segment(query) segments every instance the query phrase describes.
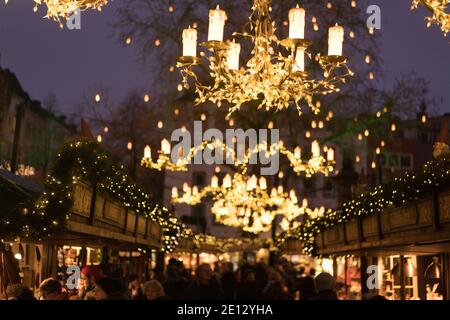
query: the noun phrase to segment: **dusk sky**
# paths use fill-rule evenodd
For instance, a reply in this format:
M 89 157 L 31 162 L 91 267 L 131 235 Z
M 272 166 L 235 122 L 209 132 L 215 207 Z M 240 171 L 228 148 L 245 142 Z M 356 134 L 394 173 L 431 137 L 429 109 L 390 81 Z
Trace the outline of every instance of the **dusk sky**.
M 71 112 L 75 103 L 81 100 L 83 93 L 94 88 L 100 83 L 110 88 L 114 100 L 119 101 L 133 88 L 145 89 L 151 73 L 136 60 L 137 55 L 132 46 L 124 47 L 113 38 L 111 24 L 114 20 L 114 13 L 118 3 L 114 1 L 104 8 L 102 12 L 82 13 L 82 30 L 61 30 L 55 22 L 42 19 L 43 7 L 38 13 L 33 13 L 33 0 L 10 0 L 8 4 L 0 3 L 0 50 L 1 56 L 0 65 L 4 68 L 8 68 L 15 73 L 25 89 L 33 99 L 43 100 L 51 91 L 56 94 L 61 111 Z M 438 109 L 439 113 L 450 112 L 450 37 L 445 38 L 442 32 L 437 27 L 427 28 L 423 19 L 428 12 L 424 10 L 410 11 L 411 0 L 376 0 L 369 3 L 379 5 L 382 10 L 382 41 L 381 54 L 384 61 L 384 71 L 387 78 L 386 88 L 390 85 L 396 77 L 415 71 L 430 81 L 433 95 L 438 99 L 444 98 Z

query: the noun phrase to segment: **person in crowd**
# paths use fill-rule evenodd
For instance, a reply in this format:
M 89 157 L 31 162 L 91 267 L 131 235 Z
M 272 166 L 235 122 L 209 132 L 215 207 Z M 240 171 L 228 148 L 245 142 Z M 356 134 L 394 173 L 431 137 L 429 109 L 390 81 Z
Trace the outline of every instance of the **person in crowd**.
M 315 285 L 317 292 L 315 296 L 310 300 L 338 300 L 336 289 L 337 287 L 335 278 L 331 274 L 323 272 L 315 277 Z
M 261 290 L 261 286 L 256 280 L 256 276 L 255 271 L 251 270 L 247 270 L 245 274 L 243 275 L 242 280 L 238 287 L 236 295 L 237 300 L 260 300 L 263 298 Z
M 164 289 L 160 282 L 157 280 L 151 280 L 147 282 L 143 285 L 144 290 L 143 291 L 146 298 L 146 300 L 169 300 L 169 297 L 166 296 Z
M 104 277 L 96 281 L 94 290 L 95 300 L 127 300 L 127 295 L 126 297 L 125 291 L 121 283 L 116 279 L 109 277 Z
M 39 292 L 42 299 L 43 300 L 69 300 L 69 295 L 67 291 L 63 289 L 60 282 L 52 278 L 47 278 L 49 279 L 45 279 L 40 285 L 39 288 Z
M 164 283 L 164 288 L 166 293 L 168 297 L 174 300 L 180 300 L 184 298 L 186 289 L 188 285 L 188 280 L 179 274 L 177 267 L 173 266 L 168 267 L 166 272 L 167 276 L 167 280 Z
M 136 274 L 131 274 L 129 277 L 128 281 L 128 285 L 129 295 L 132 301 L 133 300 L 145 300 L 145 297 L 142 290 L 140 280 L 138 275 Z
M 187 289 L 186 298 L 193 300 L 221 300 L 226 299 L 221 285 L 217 278 L 213 277 L 211 268 L 207 263 L 198 265 L 195 276 L 195 278 L 190 284 Z
M 288 293 L 288 289 L 286 286 L 280 273 L 274 269 L 269 269 L 269 280 L 266 286 L 263 290 L 263 298 L 267 300 L 290 300 L 291 298 Z
M 26 286 L 20 284 L 17 284 L 13 285 L 9 285 L 6 290 L 6 295 L 8 300 L 35 300 L 32 290 L 30 289 Z
M 297 289 L 297 273 L 296 271 L 290 262 L 286 259 L 281 259 L 280 264 L 281 267 L 279 272 L 280 272 L 288 289 L 288 292 L 290 296 L 291 296 L 294 300 Z
M 89 265 L 91 266 L 86 266 L 82 268 L 80 278 L 80 285 L 78 293 L 80 300 L 95 300 L 95 291 L 94 291 L 97 280 L 98 281 L 104 276 L 103 272 L 100 266 Z
M 178 274 L 182 277 L 189 281 L 190 279 L 190 274 L 186 269 L 183 263 L 183 261 L 177 261 L 176 266 Z
M 226 300 L 233 300 L 235 296 L 236 288 L 236 279 L 235 275 L 233 271 L 233 264 L 230 262 L 226 262 L 222 264 L 221 271 L 221 281 L 225 296 Z
M 264 262 L 260 262 L 256 264 L 255 268 L 255 272 L 256 282 L 260 284 L 261 288 L 263 288 L 267 285 L 268 281 L 268 267 Z
M 315 277 L 315 272 L 316 272 L 314 268 L 311 268 L 308 275 L 303 275 L 304 271 L 302 273 L 298 281 L 298 285 L 299 295 L 300 300 L 308 300 L 315 296 L 316 292 L 314 277 Z

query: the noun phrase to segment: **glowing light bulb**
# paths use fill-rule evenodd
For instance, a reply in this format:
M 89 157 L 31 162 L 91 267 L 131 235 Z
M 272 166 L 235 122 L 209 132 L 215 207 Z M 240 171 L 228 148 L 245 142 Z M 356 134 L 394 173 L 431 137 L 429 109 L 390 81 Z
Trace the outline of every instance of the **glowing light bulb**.
M 145 94 L 144 97 L 144 102 L 147 103 L 150 101 L 150 97 L 149 94 Z
M 162 121 L 158 121 L 157 126 L 160 130 L 161 129 L 163 128 L 163 122 Z
M 97 142 L 100 143 L 102 142 L 102 137 L 99 133 L 99 135 L 97 135 Z
M 97 103 L 101 101 L 101 97 L 100 94 L 97 93 L 95 96 L 95 98 L 94 98 Z
M 147 145 L 144 149 L 144 158 L 147 159 L 151 159 L 151 149 L 149 145 Z

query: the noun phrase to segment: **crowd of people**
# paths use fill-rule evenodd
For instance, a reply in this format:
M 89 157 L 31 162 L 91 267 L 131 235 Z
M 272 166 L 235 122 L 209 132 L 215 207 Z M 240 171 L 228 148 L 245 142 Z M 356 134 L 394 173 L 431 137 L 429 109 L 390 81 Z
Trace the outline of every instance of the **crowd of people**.
M 216 262 L 212 268 L 209 264 L 200 264 L 196 269 L 194 274 L 185 268 L 183 262 L 175 259 L 170 259 L 165 272 L 156 275 L 152 280 L 142 283 L 138 275 L 131 275 L 125 280 L 105 275 L 100 266 L 87 266 L 82 269 L 78 288 L 73 290 L 68 289 L 66 285 L 55 279 L 50 278 L 43 281 L 38 288 L 38 298 L 42 300 L 241 300 L 338 300 L 336 279 L 330 274 L 323 272 L 316 275 L 312 268 L 307 271 L 303 267 L 296 269 L 286 260 L 281 260 L 270 267 L 263 263 L 252 265 L 245 263 L 233 271 L 233 264 L 228 262 Z M 30 289 L 22 285 L 12 285 L 7 288 L 6 297 L 11 300 L 31 300 L 36 298 Z M 371 299 L 385 299 L 380 296 L 376 296 Z

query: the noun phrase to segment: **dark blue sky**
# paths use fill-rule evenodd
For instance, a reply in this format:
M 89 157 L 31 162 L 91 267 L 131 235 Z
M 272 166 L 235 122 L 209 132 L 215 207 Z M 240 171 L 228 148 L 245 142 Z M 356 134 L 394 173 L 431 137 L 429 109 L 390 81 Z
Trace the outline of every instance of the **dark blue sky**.
M 131 47 L 123 47 L 111 36 L 112 32 L 110 25 L 114 19 L 114 9 L 117 5 L 117 1 L 104 8 L 102 12 L 82 13 L 82 29 L 74 31 L 60 29 L 56 23 L 42 19 L 43 7 L 39 14 L 33 13 L 33 0 L 11 0 L 7 6 L 0 2 L 0 37 L 1 67 L 10 69 L 16 73 L 24 88 L 35 99 L 42 100 L 50 92 L 54 92 L 58 99 L 60 108 L 70 112 L 73 106 L 87 90 L 91 90 L 102 83 L 111 89 L 111 97 L 115 100 L 121 99 L 133 88 L 146 89 L 146 83 L 151 74 L 136 61 L 136 54 Z M 445 99 L 439 107 L 439 112 L 450 112 L 450 37 L 445 38 L 437 26 L 427 30 L 424 20 L 426 10 L 409 11 L 411 0 L 376 0 L 369 3 L 379 5 L 382 10 L 382 42 L 381 53 L 384 64 L 387 81 L 386 86 L 390 85 L 394 79 L 404 73 L 414 71 L 430 80 L 433 96 Z

